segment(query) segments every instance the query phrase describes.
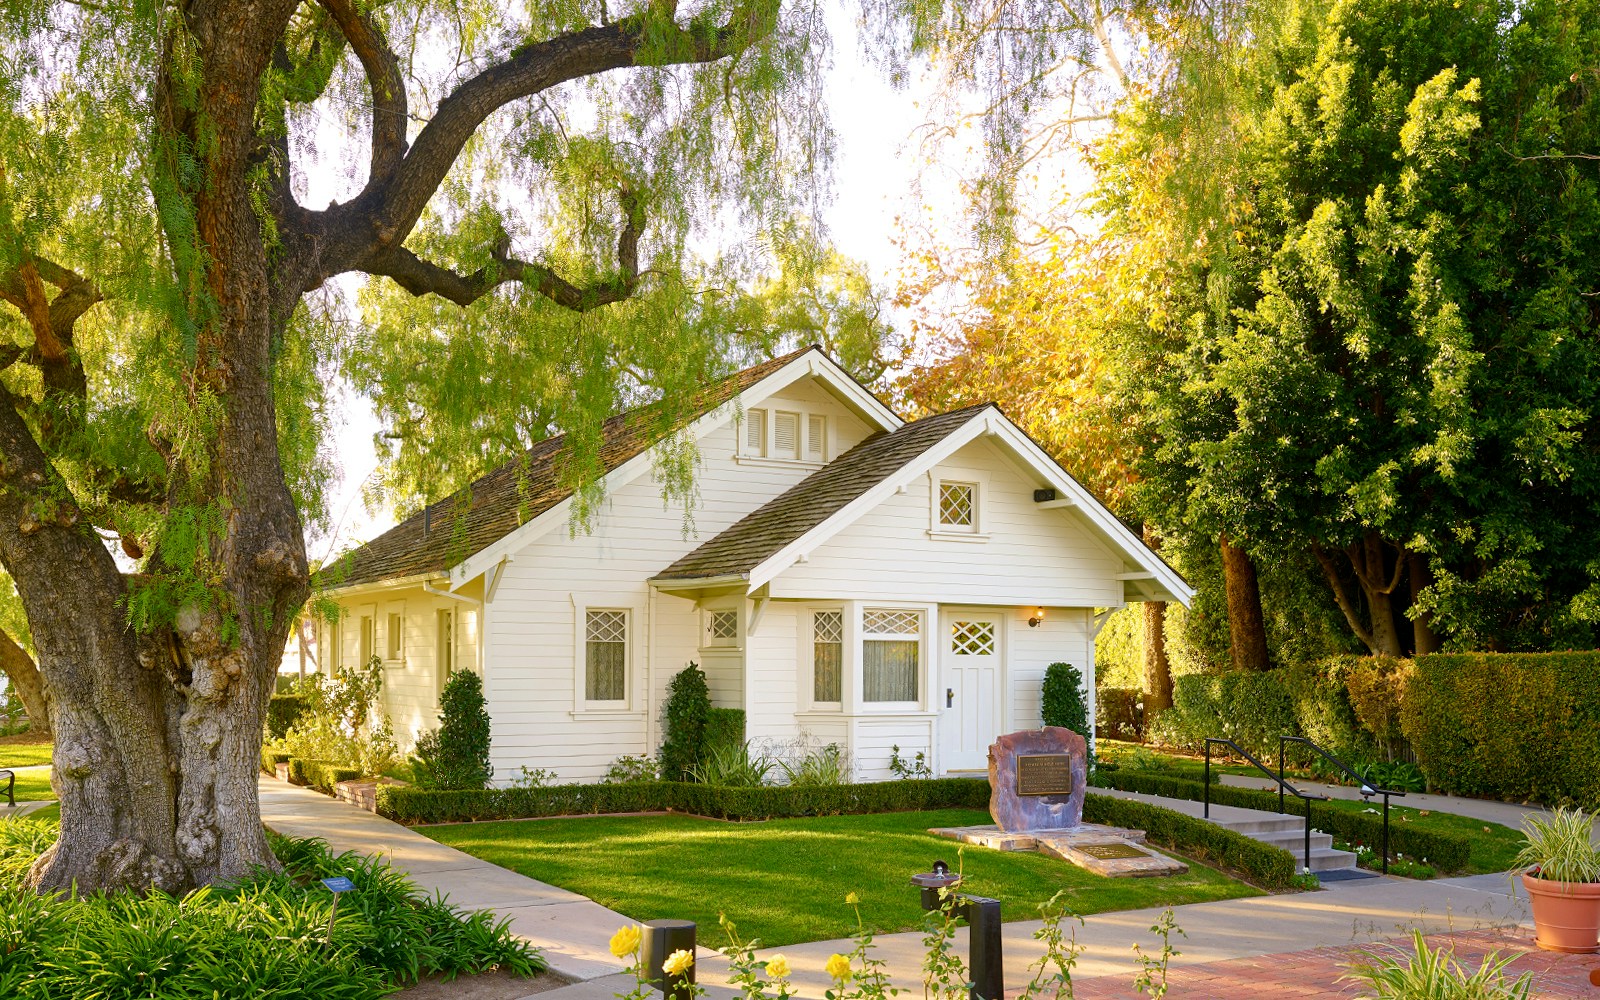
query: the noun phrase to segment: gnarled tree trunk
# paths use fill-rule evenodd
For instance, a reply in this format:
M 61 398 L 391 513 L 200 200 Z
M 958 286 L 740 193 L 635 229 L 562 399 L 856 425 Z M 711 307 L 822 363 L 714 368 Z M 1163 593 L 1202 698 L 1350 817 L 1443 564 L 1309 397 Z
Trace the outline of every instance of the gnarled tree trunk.
M 1157 713 L 1171 707 L 1173 686 L 1165 636 L 1166 602 L 1151 602 L 1143 603 L 1143 632 L 1142 659 L 1144 687 L 1144 711 L 1147 720 Z M 1151 526 L 1145 525 L 1143 532 L 1144 542 L 1154 550 L 1159 551 L 1159 538 Z
M 1419 655 L 1438 652 L 1442 647 L 1440 638 L 1432 626 L 1432 614 L 1418 609 L 1412 618 L 1415 653 Z M 1432 583 L 1432 576 L 1426 553 L 1411 551 L 1409 555 L 1407 574 L 1411 606 L 1415 607 L 1422 590 Z
M 1339 606 L 1354 634 L 1376 655 L 1401 656 L 1403 651 L 1395 621 L 1392 595 L 1399 584 L 1408 562 L 1406 550 L 1400 546 L 1385 542 L 1376 531 L 1368 531 L 1360 541 L 1343 547 L 1365 602 L 1368 617 L 1364 621 L 1332 557 L 1319 545 L 1314 545 L 1313 550 Z M 1388 565 L 1388 547 L 1396 550 L 1393 566 Z
M 30 732 L 44 740 L 51 739 L 51 729 L 47 693 L 41 675 L 35 662 L 7 631 L 0 630 L 0 671 L 4 672 L 12 689 L 16 692 L 29 716 Z
M 1258 671 L 1269 669 L 1270 662 L 1256 570 L 1247 552 L 1243 548 L 1232 545 L 1226 533 L 1222 533 L 1219 538 L 1229 618 L 1230 644 L 1233 666 L 1238 669 Z

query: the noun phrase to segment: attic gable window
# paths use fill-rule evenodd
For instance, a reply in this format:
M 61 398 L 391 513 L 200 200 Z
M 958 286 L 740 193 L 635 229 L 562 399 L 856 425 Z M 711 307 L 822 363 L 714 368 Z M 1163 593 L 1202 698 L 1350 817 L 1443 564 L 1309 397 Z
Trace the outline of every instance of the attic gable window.
M 800 414 L 780 411 L 775 414 L 772 453 L 773 457 L 794 459 L 799 458 Z
M 938 486 L 938 497 L 939 511 L 938 522 L 941 529 L 975 531 L 977 524 L 976 498 L 977 486 L 971 483 L 941 481 Z
M 744 445 L 746 455 L 758 457 L 766 455 L 767 410 L 758 408 L 746 410 L 745 417 L 745 431 Z
M 806 457 L 809 461 L 826 461 L 827 421 L 825 416 L 818 414 L 810 414 L 808 418 L 808 423 L 806 447 Z

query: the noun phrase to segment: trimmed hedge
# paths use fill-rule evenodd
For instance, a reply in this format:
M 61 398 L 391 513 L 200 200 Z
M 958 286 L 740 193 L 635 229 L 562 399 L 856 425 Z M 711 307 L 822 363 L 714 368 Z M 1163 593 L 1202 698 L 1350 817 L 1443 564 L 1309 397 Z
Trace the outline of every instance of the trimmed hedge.
M 1148 840 L 1241 874 L 1250 881 L 1270 890 L 1293 887 L 1297 869 L 1296 857 L 1284 849 L 1257 841 L 1237 832 L 1155 805 L 1103 795 L 1086 794 L 1082 818 L 1090 822 L 1144 830 Z
M 338 782 L 352 780 L 361 777 L 360 770 L 339 766 L 329 762 L 289 758 L 289 781 L 294 784 L 307 785 L 328 795 L 334 795 L 334 787 Z
M 270 775 L 276 775 L 276 764 L 286 763 L 291 759 L 291 755 L 285 752 L 271 750 L 264 746 L 261 752 L 261 766 L 263 773 Z
M 723 819 L 744 820 L 957 808 L 988 808 L 990 791 L 986 779 L 953 778 L 893 781 L 829 786 L 772 786 L 752 788 L 723 788 L 683 782 L 650 782 L 607 784 L 577 784 L 538 788 L 516 788 L 461 791 L 427 791 L 409 787 L 380 785 L 377 790 L 377 810 L 382 816 L 409 824 L 531 818 L 570 815 L 674 811 Z
M 1154 742 L 1200 752 L 1206 737 L 1229 737 L 1255 756 L 1276 755 L 1279 735 L 1304 735 L 1342 759 L 1359 760 L 1373 755 L 1374 741 L 1357 720 L 1342 675 L 1343 658 L 1267 671 L 1231 671 L 1215 674 L 1191 674 L 1174 679 L 1173 707 L 1148 722 L 1148 735 Z M 1309 760 L 1309 751 L 1290 749 L 1291 757 L 1302 763 Z
M 712 707 L 708 710 L 700 755 L 702 759 L 714 752 L 738 748 L 744 745 L 746 738 L 746 716 L 744 710 Z
M 1451 794 L 1554 803 L 1574 802 L 1589 808 L 1600 806 L 1600 651 L 1533 654 L 1434 654 L 1417 657 L 1401 707 L 1401 727 L 1431 784 Z
M 280 740 L 295 723 L 299 720 L 305 709 L 304 699 L 300 695 L 284 694 L 274 694 L 269 699 L 266 720 L 267 737 L 272 740 Z
M 1424 859 L 1444 871 L 1460 871 L 1468 865 L 1471 844 L 1459 838 L 1417 830 L 1401 823 L 1390 821 L 1390 851 Z M 1099 769 L 1091 781 L 1098 786 L 1192 801 L 1204 801 L 1204 783 L 1147 772 L 1125 770 L 1109 771 Z M 1310 808 L 1313 828 L 1333 835 L 1337 839 L 1369 846 L 1376 850 L 1382 842 L 1382 817 L 1340 810 L 1313 801 Z M 1279 797 L 1273 792 L 1213 783 L 1210 801 L 1219 804 L 1276 812 Z M 1286 797 L 1286 805 L 1291 815 L 1303 816 L 1301 801 Z

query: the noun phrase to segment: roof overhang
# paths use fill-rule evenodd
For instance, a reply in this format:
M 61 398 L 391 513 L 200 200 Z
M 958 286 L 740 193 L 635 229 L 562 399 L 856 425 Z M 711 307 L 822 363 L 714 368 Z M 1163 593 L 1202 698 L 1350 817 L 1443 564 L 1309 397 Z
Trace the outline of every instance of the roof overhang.
M 839 510 L 817 526 L 754 567 L 748 575 L 750 589 L 766 586 L 779 574 L 800 561 L 852 523 L 971 442 L 985 436 L 992 437 L 1028 470 L 1069 503 L 1051 502 L 1054 509 L 1079 520 L 1123 560 L 1125 569 L 1116 576 L 1123 581 L 1125 601 L 1170 601 L 1188 607 L 1195 593 L 1186 581 L 998 409 L 992 406 L 974 412 L 974 416 L 906 465 Z
M 815 377 L 867 422 L 887 432 L 899 428 L 904 421 L 819 348 L 811 348 L 689 424 L 683 432 L 697 442 L 725 422 L 731 412 L 754 405 L 803 378 Z M 449 569 L 449 590 L 458 589 L 508 556 L 570 521 L 573 500 L 570 496 Z M 651 471 L 654 459 L 652 446 L 601 477 L 603 492 L 608 495 Z

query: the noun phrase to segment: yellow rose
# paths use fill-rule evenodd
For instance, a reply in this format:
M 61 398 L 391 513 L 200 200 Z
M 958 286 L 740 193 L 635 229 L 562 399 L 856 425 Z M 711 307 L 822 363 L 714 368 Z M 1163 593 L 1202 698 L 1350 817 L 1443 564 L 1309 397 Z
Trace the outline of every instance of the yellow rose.
M 633 955 L 638 949 L 641 938 L 641 931 L 637 925 L 626 925 L 618 930 L 611 938 L 609 946 L 611 953 L 618 958 L 627 958 Z
M 852 891 L 846 896 L 845 901 L 847 905 L 857 905 L 860 901 L 858 894 Z
M 663 970 L 670 976 L 679 977 L 684 976 L 693 965 L 694 958 L 691 952 L 679 949 L 668 956 L 663 964 Z
M 791 973 L 791 967 L 786 957 L 780 954 L 768 960 L 766 964 L 766 973 L 776 979 L 780 980 L 787 979 Z
M 825 963 L 825 970 L 830 977 L 841 983 L 849 979 L 852 973 L 849 957 L 845 955 L 835 953 Z

